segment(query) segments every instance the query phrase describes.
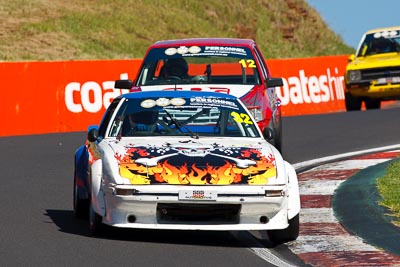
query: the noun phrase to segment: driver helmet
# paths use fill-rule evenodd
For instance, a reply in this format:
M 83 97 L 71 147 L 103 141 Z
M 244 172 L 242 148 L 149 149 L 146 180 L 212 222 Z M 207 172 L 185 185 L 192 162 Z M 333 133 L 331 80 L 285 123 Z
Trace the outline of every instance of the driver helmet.
M 188 74 L 188 65 L 185 59 L 181 58 L 171 58 L 173 59 L 168 59 L 166 63 L 165 64 L 166 76 L 176 76 L 182 78 L 187 76 Z

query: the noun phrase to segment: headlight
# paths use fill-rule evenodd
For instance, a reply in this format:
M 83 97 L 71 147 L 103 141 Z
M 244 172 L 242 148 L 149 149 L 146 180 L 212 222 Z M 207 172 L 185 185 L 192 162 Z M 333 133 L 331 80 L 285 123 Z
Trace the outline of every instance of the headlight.
M 353 71 L 348 71 L 347 77 L 350 82 L 358 81 L 361 80 L 361 71 L 355 70 L 351 70 Z

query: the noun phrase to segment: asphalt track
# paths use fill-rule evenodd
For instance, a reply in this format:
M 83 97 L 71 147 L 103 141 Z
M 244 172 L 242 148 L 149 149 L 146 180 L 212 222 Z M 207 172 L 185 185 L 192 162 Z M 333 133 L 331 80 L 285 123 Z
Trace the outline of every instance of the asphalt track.
M 89 236 L 86 221 L 74 220 L 72 212 L 72 190 L 73 156 L 75 149 L 85 141 L 85 133 L 72 133 L 0 138 L 0 164 L 1 176 L 0 199 L 2 210 L 0 237 L 0 266 L 7 266 L 96 266 L 108 266 L 112 265 L 137 266 L 271 266 L 249 249 L 248 244 L 229 233 L 221 232 L 124 231 L 117 230 L 102 238 L 93 238 Z M 398 121 L 400 109 L 392 109 L 294 117 L 283 118 L 284 137 L 283 150 L 284 157 L 291 163 L 297 163 L 344 153 L 392 145 L 400 143 L 400 125 Z M 298 263 L 285 246 L 272 247 L 266 240 L 259 248 L 267 247 L 273 253 Z

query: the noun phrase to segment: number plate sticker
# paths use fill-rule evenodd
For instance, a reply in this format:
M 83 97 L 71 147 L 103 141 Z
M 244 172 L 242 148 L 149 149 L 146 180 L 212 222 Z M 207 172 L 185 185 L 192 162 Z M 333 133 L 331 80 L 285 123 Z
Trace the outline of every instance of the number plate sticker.
M 200 201 L 216 201 L 217 199 L 217 193 L 216 191 L 202 190 L 180 190 L 179 193 L 179 200 L 183 200 Z
M 388 82 L 387 78 L 379 78 L 378 80 L 377 78 L 376 84 L 387 84 Z
M 376 82 L 376 84 L 384 84 L 391 83 L 395 84 L 396 83 L 400 83 L 400 77 L 390 77 L 386 78 L 379 78 Z
M 391 81 L 391 83 L 400 83 L 400 77 L 393 77 Z

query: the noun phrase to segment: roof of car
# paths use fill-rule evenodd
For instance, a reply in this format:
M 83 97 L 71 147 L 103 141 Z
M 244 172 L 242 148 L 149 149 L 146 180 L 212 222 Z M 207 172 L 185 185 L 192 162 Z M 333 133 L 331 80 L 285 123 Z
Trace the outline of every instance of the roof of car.
M 150 48 L 162 47 L 175 46 L 190 46 L 197 45 L 199 46 L 204 45 L 210 45 L 219 46 L 223 45 L 240 46 L 252 47 L 255 43 L 255 41 L 251 39 L 228 38 L 187 38 L 189 39 L 184 39 L 166 40 L 158 41 L 153 44 L 152 44 Z
M 133 92 L 121 95 L 120 97 L 131 99 L 153 98 L 154 97 L 174 97 L 178 98 L 179 97 L 185 98 L 194 97 L 212 97 L 223 98 L 231 100 L 238 100 L 235 96 L 223 93 L 210 92 L 190 91 L 179 91 L 162 90 L 158 91 L 145 91 Z
M 376 32 L 387 31 L 396 30 L 400 30 L 400 26 L 391 26 L 393 27 L 388 27 L 380 28 L 372 29 L 367 31 L 366 34 L 374 33 Z

